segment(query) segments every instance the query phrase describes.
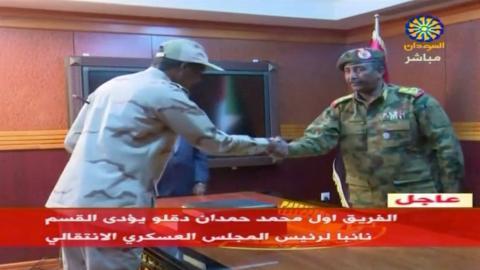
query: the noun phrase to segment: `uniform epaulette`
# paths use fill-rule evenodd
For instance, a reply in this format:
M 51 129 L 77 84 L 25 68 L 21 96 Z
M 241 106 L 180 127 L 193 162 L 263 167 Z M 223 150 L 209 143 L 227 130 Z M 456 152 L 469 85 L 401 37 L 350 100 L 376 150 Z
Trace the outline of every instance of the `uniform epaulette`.
M 414 87 L 400 87 L 398 91 L 399 92 L 405 94 L 411 95 L 415 97 L 416 98 L 420 97 L 425 93 L 422 89 Z
M 173 82 L 169 81 L 171 82 L 168 83 L 176 88 L 180 88 L 181 90 L 182 86 L 180 84 Z
M 339 104 L 348 100 L 352 99 L 354 96 L 353 94 L 349 94 L 349 95 L 344 96 L 337 99 L 332 102 L 330 106 L 332 107 L 336 107 Z
M 176 88 L 178 88 L 178 90 L 180 90 L 187 94 L 188 95 L 189 95 L 189 91 L 181 85 L 177 83 L 173 82 L 170 82 L 170 84 Z

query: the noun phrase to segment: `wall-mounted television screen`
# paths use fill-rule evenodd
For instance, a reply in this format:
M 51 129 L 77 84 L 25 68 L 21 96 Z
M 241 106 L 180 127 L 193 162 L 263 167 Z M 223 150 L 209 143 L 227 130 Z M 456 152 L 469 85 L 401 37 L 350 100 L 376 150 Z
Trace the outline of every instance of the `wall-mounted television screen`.
M 276 120 L 276 114 L 271 104 L 276 104 L 273 85 L 274 75 L 274 67 L 268 63 L 216 62 L 227 70 L 219 72 L 220 71 L 207 70 L 202 81 L 190 89 L 190 98 L 204 110 L 214 124 L 220 129 L 230 134 L 242 134 L 254 137 L 271 137 L 279 134 L 279 126 Z M 67 64 L 69 94 L 69 101 L 70 123 L 72 123 L 83 104 L 82 99 L 86 99 L 90 93 L 94 92 L 98 86 L 114 77 L 140 71 L 148 67 L 151 59 L 92 57 L 68 57 Z M 211 156 L 209 162 L 211 167 L 234 167 L 273 164 L 272 159 L 266 156 L 242 157 Z

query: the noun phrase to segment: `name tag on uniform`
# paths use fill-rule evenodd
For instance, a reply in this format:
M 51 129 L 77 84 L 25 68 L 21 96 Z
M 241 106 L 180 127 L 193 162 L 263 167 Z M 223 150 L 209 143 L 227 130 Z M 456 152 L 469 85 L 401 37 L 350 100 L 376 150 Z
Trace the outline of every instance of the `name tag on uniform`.
M 395 110 L 391 111 L 385 112 L 383 114 L 383 120 L 387 120 L 391 121 L 400 120 L 406 119 L 406 112 L 403 110 Z

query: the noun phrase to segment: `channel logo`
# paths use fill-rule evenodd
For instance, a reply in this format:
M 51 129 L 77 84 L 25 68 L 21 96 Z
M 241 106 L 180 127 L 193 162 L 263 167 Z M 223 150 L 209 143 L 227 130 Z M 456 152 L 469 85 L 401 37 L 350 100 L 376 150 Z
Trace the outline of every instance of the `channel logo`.
M 405 31 L 407 36 L 412 40 L 420 42 L 430 42 L 434 41 L 438 39 L 443 35 L 444 31 L 444 26 L 440 19 L 436 17 L 428 15 L 421 15 L 423 16 L 418 16 L 410 18 L 405 25 Z

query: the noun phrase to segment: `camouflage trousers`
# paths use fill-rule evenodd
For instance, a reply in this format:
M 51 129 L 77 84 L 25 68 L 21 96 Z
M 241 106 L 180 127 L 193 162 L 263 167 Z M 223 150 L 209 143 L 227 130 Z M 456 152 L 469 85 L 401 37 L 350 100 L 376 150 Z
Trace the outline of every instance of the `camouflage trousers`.
M 348 200 L 351 207 L 356 208 L 385 208 L 387 205 L 387 197 L 388 193 L 435 193 L 439 192 L 439 187 L 432 181 L 418 181 L 420 182 L 398 185 L 392 185 L 378 186 L 373 188 L 368 186 L 365 186 L 348 184 L 349 199 Z

